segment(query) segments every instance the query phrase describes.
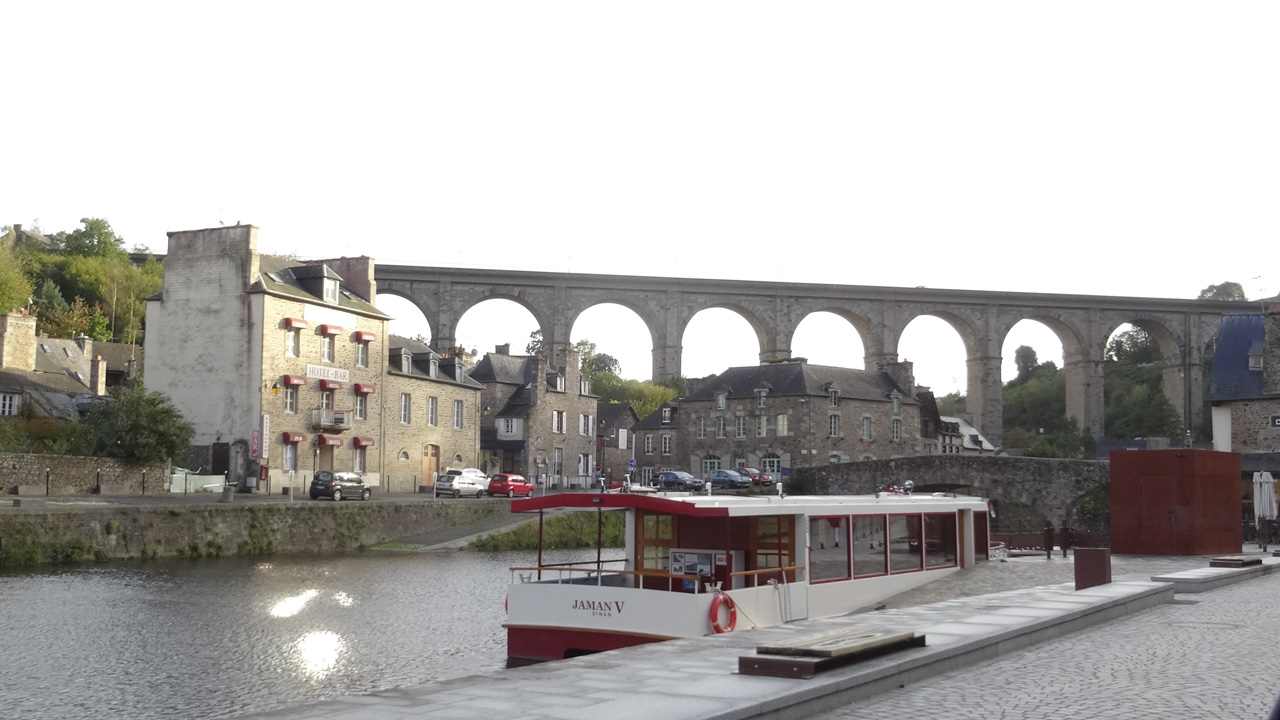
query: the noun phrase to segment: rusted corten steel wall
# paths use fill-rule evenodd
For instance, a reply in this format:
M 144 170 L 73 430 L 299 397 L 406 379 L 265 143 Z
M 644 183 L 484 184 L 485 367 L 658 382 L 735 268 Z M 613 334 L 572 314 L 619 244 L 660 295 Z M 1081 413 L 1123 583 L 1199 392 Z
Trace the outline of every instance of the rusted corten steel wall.
M 1111 548 L 1113 553 L 1183 556 L 1241 552 L 1241 516 L 1240 454 L 1186 449 L 1175 450 L 1113 451 L 1110 459 Z

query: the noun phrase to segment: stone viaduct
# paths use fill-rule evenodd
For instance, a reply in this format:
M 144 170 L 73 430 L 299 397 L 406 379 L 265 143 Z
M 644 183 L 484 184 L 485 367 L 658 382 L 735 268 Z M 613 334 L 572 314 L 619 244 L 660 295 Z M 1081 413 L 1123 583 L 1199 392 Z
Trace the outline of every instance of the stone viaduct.
M 431 325 L 433 347 L 441 351 L 456 347 L 456 324 L 468 309 L 488 299 L 507 299 L 522 305 L 533 315 L 556 362 L 562 362 L 575 320 L 589 307 L 609 302 L 635 311 L 650 331 L 654 380 L 680 375 L 683 332 L 693 316 L 707 308 L 725 308 L 740 314 L 756 332 L 761 362 L 790 358 L 792 337 L 800 323 L 812 312 L 828 311 L 846 319 L 862 338 L 868 370 L 898 360 L 898 342 L 906 326 L 916 317 L 930 314 L 949 323 L 961 336 L 967 355 L 967 410 L 975 425 L 997 446 L 1002 445 L 1002 344 L 1011 327 L 1023 319 L 1039 321 L 1058 334 L 1064 349 L 1067 413 L 1097 437 L 1103 437 L 1103 362 L 1107 340 L 1117 327 L 1127 322 L 1150 333 L 1164 354 L 1164 393 L 1182 416 L 1184 427 L 1196 427 L 1204 408 L 1205 389 L 1204 356 L 1224 314 L 1258 312 L 1255 303 L 1079 295 L 680 278 L 671 278 L 389 265 L 375 267 L 378 292 L 401 296 L 416 304 Z

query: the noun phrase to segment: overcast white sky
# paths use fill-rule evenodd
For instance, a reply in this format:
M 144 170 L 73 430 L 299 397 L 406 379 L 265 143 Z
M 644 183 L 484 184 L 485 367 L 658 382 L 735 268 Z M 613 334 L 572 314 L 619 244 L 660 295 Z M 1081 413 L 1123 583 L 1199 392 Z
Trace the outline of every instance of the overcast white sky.
M 1280 150 L 1280 2 L 611 3 L 593 2 L 215 3 L 7 3 L 0 11 L 6 50 L 0 70 L 6 103 L 0 118 L 0 224 L 37 224 L 47 231 L 72 229 L 82 217 L 105 217 L 128 242 L 164 251 L 165 232 L 245 222 L 259 225 L 261 250 L 310 257 L 367 254 L 388 263 L 885 285 L 992 289 L 1191 298 L 1211 282 L 1240 281 L 1251 298 L 1274 295 Z M 744 320 L 698 315 L 685 337 L 685 375 L 698 376 L 757 361 L 757 348 Z M 958 336 L 922 318 L 908 329 L 900 354 L 916 363 L 917 380 L 941 393 L 962 387 L 965 361 Z M 638 319 L 616 309 L 595 310 L 573 330 L 620 359 L 627 377 L 648 377 L 651 351 Z M 793 350 L 815 362 L 861 367 L 862 348 L 849 325 L 814 317 L 803 325 Z M 459 323 L 460 340 L 483 351 L 502 341 L 522 349 L 533 322 L 480 311 Z M 1018 327 L 1004 351 L 1030 343 L 1044 359 L 1062 360 L 1054 336 Z M 396 323 L 401 333 L 427 332 L 420 321 Z

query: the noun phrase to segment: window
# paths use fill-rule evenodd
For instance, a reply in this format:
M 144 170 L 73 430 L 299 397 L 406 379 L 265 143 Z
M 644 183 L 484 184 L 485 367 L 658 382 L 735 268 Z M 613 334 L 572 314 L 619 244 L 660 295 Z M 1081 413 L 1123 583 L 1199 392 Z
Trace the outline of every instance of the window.
M 672 408 L 668 407 L 664 407 L 662 410 L 662 423 L 666 424 L 671 422 L 672 414 Z
M 829 402 L 831 407 L 839 407 L 840 394 L 839 390 L 832 389 L 829 394 Z
M 334 362 L 335 344 L 335 337 L 332 335 L 324 335 L 322 338 L 322 360 L 325 362 Z
M 291 357 L 298 357 L 300 350 L 300 341 L 301 333 L 300 329 L 287 329 L 285 336 L 285 348 L 286 356 Z
M 757 437 L 765 437 L 767 433 L 767 420 L 765 416 L 757 416 L 755 419 L 755 428 Z
M 591 435 L 593 430 L 592 416 L 579 414 L 579 427 L 578 432 L 580 435 L 587 436 Z
M 894 419 L 892 425 L 892 439 L 895 441 L 901 441 L 901 419 Z
M 766 407 L 766 397 L 767 391 L 763 389 L 755 390 L 756 404 L 756 408 L 762 408 Z
M 746 458 L 741 456 L 736 456 L 734 462 L 734 468 L 742 468 L 747 466 Z
M 554 448 L 553 459 L 553 467 L 552 465 L 553 474 L 558 475 L 563 474 L 563 448 L 556 447 L 558 448 Z
M 286 386 L 284 390 L 284 412 L 288 414 L 296 414 L 298 407 L 298 391 L 296 387 L 292 386 Z
M 323 301 L 334 304 L 338 303 L 338 286 L 336 281 L 331 279 L 323 279 Z
M 282 469 L 288 471 L 293 471 L 297 469 L 297 443 L 290 443 L 286 442 L 283 447 Z
M 357 342 L 356 367 L 367 367 L 368 365 L 369 343 L 366 341 Z
M 434 378 L 439 378 L 439 362 L 436 358 L 432 358 L 429 363 L 429 377 Z
M 583 377 L 580 381 L 580 394 L 585 395 L 589 395 L 591 390 L 589 378 Z
M 848 517 L 822 517 L 809 519 L 810 557 L 809 566 L 810 580 L 817 581 L 846 580 L 850 578 L 849 558 Z
M 653 454 L 653 435 L 644 435 L 644 453 L 649 455 Z
M 720 469 L 721 465 L 720 457 L 713 455 L 705 457 L 702 461 L 702 475 L 707 476 L 716 470 Z
M 1248 358 L 1248 366 L 1250 370 L 1263 370 L 1263 355 L 1250 355 Z
M 357 472 L 363 472 L 366 468 L 366 447 L 355 447 L 353 454 L 353 469 Z
M 788 435 L 788 415 L 784 414 L 778 414 L 775 419 L 775 432 L 776 436 L 782 437 Z
M 736 418 L 736 423 L 735 436 L 738 438 L 746 438 L 746 418 L 741 416 Z
M 357 420 L 367 420 L 367 396 L 363 393 L 354 395 L 354 413 Z
M 321 397 L 321 405 L 322 409 L 327 409 L 331 410 L 335 408 L 335 395 L 333 390 L 327 390 L 322 392 Z
M 672 449 L 672 436 L 668 434 L 661 435 L 661 455 L 671 455 Z
M 516 420 L 513 418 L 500 418 L 498 421 L 499 433 L 505 435 L 512 435 L 516 434 Z
M 864 417 L 862 423 L 862 438 L 865 440 L 871 440 L 871 417 Z
M 716 394 L 716 408 L 719 410 L 724 410 L 726 407 L 726 393 L 722 392 Z
M 886 574 L 886 567 L 885 518 L 881 516 L 855 516 L 853 522 L 853 561 L 854 577 L 860 577 Z
M 776 479 L 780 480 L 781 470 L 781 459 L 779 455 L 771 453 L 761 457 L 761 471 L 774 475 Z
M 716 438 L 722 439 L 726 437 L 726 423 L 724 417 L 716 417 Z
M 696 430 L 696 438 L 702 439 L 706 437 L 706 427 L 704 418 L 697 418 L 695 422 Z
M 835 414 L 834 414 L 829 417 L 829 437 L 840 437 L 840 416 Z
M 552 432 L 558 434 L 565 434 L 567 431 L 567 413 L 564 411 L 552 411 Z
M 954 513 L 924 515 L 925 551 L 925 568 L 955 566 L 957 561 L 957 531 L 956 517 Z
M 411 421 L 411 396 L 407 393 L 402 393 L 400 397 L 400 422 L 403 424 L 409 424 Z
M 433 427 L 438 424 L 438 400 L 435 396 L 428 399 L 428 425 Z
M 831 454 L 829 458 L 829 464 L 838 464 L 842 461 L 838 454 Z
M 453 425 L 454 429 L 461 429 L 463 426 L 463 401 L 459 400 L 455 400 L 453 404 Z
M 402 352 L 401 356 L 400 369 L 403 374 L 411 374 L 412 370 L 412 356 L 406 352 Z
M 901 408 L 901 398 L 895 395 L 892 399 L 892 411 L 896 414 L 900 412 Z
M 922 566 L 921 515 L 894 515 L 889 517 L 889 537 L 890 571 L 896 573 L 920 570 Z
M 564 392 L 565 382 L 565 378 L 561 375 L 556 375 L 554 379 L 554 389 L 560 392 Z
M 673 515 L 656 514 L 645 511 L 639 511 L 642 532 L 639 541 L 641 568 L 645 570 L 668 570 L 674 536 L 675 524 Z

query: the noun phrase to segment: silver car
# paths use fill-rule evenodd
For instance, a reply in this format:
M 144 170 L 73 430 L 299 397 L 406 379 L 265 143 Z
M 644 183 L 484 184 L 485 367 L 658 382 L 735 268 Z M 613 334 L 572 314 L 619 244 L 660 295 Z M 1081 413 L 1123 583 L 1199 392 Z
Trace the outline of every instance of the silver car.
M 447 495 L 457 498 L 465 496 L 484 497 L 488 487 L 488 478 L 483 472 L 475 468 L 462 468 L 460 469 L 451 469 L 437 479 L 435 489 L 435 496 Z

